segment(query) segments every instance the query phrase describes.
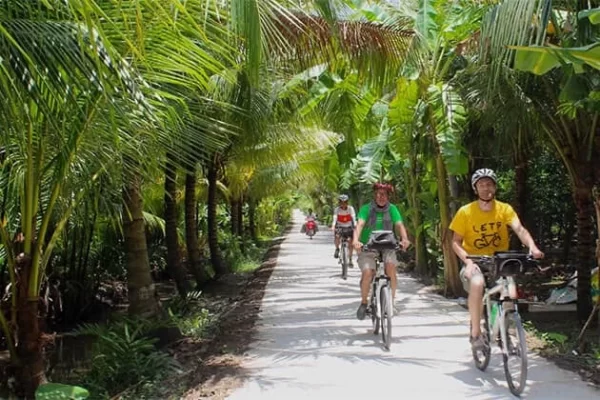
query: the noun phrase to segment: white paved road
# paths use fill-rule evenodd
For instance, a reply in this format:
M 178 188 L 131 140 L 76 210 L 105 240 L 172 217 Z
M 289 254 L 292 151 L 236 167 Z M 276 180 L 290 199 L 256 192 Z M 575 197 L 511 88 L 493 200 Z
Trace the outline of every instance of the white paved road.
M 400 276 L 397 303 L 401 313 L 393 320 L 393 341 L 389 353 L 380 346 L 380 337 L 372 334 L 370 320 L 358 321 L 355 314 L 359 299 L 358 268 L 351 268 L 348 281 L 341 280 L 338 264 L 333 257 L 332 233 L 323 229 L 311 240 L 299 233 L 302 215 L 295 212 L 296 225 L 282 245 L 277 266 L 267 286 L 259 321 L 257 339 L 252 347 L 245 367 L 249 375 L 245 385 L 230 396 L 230 400 L 263 399 L 412 399 L 508 399 L 512 397 L 505 383 L 501 355 L 496 351 L 486 372 L 478 371 L 473 365 L 468 342 L 468 322 L 466 310 L 454 303 L 436 295 L 420 293 L 421 284 L 408 277 Z M 557 400 L 570 399 L 600 399 L 600 392 L 582 382 L 576 374 L 561 369 L 535 355 L 530 354 L 528 385 L 523 397 L 529 399 Z

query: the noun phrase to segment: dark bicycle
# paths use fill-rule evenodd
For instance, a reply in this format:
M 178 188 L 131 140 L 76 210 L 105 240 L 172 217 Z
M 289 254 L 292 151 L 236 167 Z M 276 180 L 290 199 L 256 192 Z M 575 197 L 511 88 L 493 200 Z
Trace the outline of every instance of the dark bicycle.
M 367 244 L 363 246 L 362 250 L 367 251 L 376 252 L 376 267 L 374 276 L 372 281 L 369 305 L 367 308 L 367 315 L 371 316 L 373 327 L 373 334 L 378 335 L 380 327 L 384 347 L 389 350 L 391 345 L 392 329 L 392 319 L 394 314 L 391 286 L 391 279 L 385 272 L 385 267 L 383 257 L 383 251 L 388 250 L 399 251 L 399 245 L 392 231 L 387 231 L 381 230 L 372 232 Z
M 485 344 L 483 350 L 473 350 L 473 357 L 477 368 L 484 371 L 490 363 L 492 343 L 495 341 L 502 351 L 505 376 L 510 390 L 515 396 L 519 396 L 525 388 L 527 377 L 527 347 L 525 333 L 518 309 L 518 298 L 510 298 L 509 293 L 512 291 L 516 293 L 516 286 L 515 277 L 522 275 L 531 270 L 540 268 L 531 255 L 513 252 L 498 252 L 491 256 L 469 256 L 479 267 L 485 278 L 486 284 L 483 298 L 484 304 L 482 333 Z
M 351 261 L 349 253 L 349 248 L 353 234 L 353 227 L 341 227 L 336 229 L 336 235 L 339 235 L 341 241 L 341 245 L 340 254 L 338 261 L 341 265 L 342 269 L 342 279 L 346 280 L 347 278 L 348 266 Z

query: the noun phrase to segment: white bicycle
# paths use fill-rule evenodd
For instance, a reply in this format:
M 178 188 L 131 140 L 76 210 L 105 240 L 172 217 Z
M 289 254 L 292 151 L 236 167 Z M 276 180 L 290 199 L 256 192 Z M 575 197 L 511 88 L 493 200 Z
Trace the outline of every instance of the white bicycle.
M 473 350 L 473 358 L 478 369 L 485 371 L 490 362 L 492 342 L 496 342 L 502 351 L 505 376 L 510 390 L 515 396 L 519 396 L 525 388 L 527 377 L 527 348 L 525 332 L 518 309 L 518 299 L 510 298 L 509 293 L 516 290 L 515 277 L 521 275 L 534 268 L 539 269 L 537 262 L 530 254 L 510 252 L 498 252 L 491 256 L 469 256 L 480 268 L 486 280 L 486 285 L 483 298 L 484 308 L 483 312 L 482 335 L 486 346 L 481 350 Z

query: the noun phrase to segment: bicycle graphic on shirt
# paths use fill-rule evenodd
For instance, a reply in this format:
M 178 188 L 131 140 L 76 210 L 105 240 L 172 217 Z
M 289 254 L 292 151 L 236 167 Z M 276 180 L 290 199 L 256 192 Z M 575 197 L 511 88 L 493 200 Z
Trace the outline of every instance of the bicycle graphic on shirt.
M 498 247 L 501 241 L 501 238 L 498 232 L 494 232 L 496 233 L 486 234 L 482 234 L 481 238 L 475 240 L 474 243 L 475 248 L 480 249 L 482 249 L 490 246 L 497 247 Z

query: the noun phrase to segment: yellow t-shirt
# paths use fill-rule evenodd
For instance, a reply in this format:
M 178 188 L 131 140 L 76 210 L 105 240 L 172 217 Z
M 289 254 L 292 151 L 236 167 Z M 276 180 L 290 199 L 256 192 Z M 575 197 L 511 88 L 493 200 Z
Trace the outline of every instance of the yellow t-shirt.
M 450 229 L 463 237 L 463 247 L 469 255 L 492 255 L 497 251 L 507 251 L 509 247 L 508 227 L 517 216 L 515 211 L 509 204 L 494 200 L 494 204 L 492 210 L 488 211 L 483 211 L 479 208 L 477 200 L 460 208 L 450 225 Z

